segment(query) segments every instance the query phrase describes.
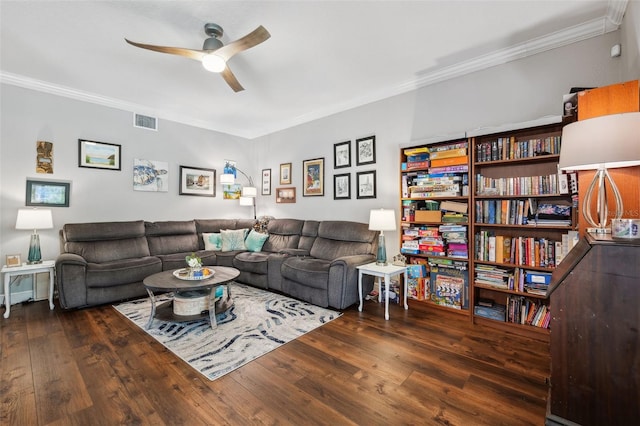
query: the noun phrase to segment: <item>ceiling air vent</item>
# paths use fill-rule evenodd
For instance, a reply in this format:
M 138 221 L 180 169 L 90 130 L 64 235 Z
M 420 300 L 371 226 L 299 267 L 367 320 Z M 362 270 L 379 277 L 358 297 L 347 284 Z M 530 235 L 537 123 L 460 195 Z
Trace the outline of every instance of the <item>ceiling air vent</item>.
M 134 113 L 134 127 L 143 128 L 157 131 L 157 118 L 140 114 Z

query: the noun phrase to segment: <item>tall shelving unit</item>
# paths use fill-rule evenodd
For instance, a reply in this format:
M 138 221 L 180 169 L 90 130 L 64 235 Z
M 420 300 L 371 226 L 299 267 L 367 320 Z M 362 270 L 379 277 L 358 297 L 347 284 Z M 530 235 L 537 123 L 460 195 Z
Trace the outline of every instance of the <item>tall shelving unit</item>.
M 550 308 L 544 290 L 536 290 L 536 284 L 548 284 L 552 272 L 572 243 L 568 240 L 576 234 L 576 210 L 573 204 L 569 177 L 560 175 L 557 168 L 561 144 L 562 122 L 469 137 L 472 148 L 473 201 L 471 209 L 473 236 L 473 281 L 472 301 L 474 322 L 545 335 L 549 334 Z M 505 307 L 505 321 L 498 321 L 482 314 L 484 304 Z
M 439 308 L 446 309 L 468 316 L 471 297 L 469 265 L 469 230 L 468 212 L 470 197 L 470 159 L 469 140 L 463 135 L 458 138 L 435 142 L 425 142 L 401 149 L 401 195 L 400 206 L 401 228 L 401 251 L 409 264 L 423 264 L 427 273 L 418 286 L 418 278 L 410 278 L 413 288 L 409 296 Z M 449 203 L 466 212 L 454 211 L 444 212 L 440 206 Z
M 438 289 L 431 272 L 425 278 L 424 302 L 434 307 L 447 309 L 466 315 L 475 323 L 548 339 L 549 303 L 543 290 L 535 289 L 535 283 L 525 286 L 525 281 L 550 280 L 550 275 L 570 244 L 569 238 L 577 235 L 577 211 L 568 176 L 560 177 L 557 167 L 559 157 L 563 124 L 560 116 L 498 129 L 490 129 L 445 140 L 425 141 L 402 147 L 400 151 L 400 184 L 401 250 L 409 264 L 422 263 L 437 271 L 442 263 L 458 264 L 467 276 L 460 306 L 444 306 L 438 298 Z M 452 256 L 445 238 L 443 252 L 434 257 L 427 243 L 435 228 L 442 236 L 442 227 L 452 224 L 442 218 L 447 201 L 467 205 L 467 220 L 455 224 L 464 228 L 468 253 L 456 253 Z M 426 177 L 435 173 L 466 174 L 466 188 L 456 195 L 449 193 L 441 196 L 425 190 L 426 195 L 412 193 L 411 186 L 432 184 Z M 445 172 L 434 168 L 431 161 L 411 161 L 425 159 L 418 156 L 421 148 L 431 153 L 458 146 L 467 148 L 466 172 L 463 167 Z M 504 319 L 487 315 L 484 309 L 475 310 L 478 305 L 504 306 Z M 543 213 L 553 208 L 553 221 Z M 491 282 L 484 279 L 488 274 L 498 281 Z M 502 254 L 496 254 L 495 244 L 502 248 Z M 507 256 L 504 249 L 506 243 L 510 247 Z M 519 249 L 510 250 L 513 242 Z M 537 322 L 533 321 L 539 309 Z

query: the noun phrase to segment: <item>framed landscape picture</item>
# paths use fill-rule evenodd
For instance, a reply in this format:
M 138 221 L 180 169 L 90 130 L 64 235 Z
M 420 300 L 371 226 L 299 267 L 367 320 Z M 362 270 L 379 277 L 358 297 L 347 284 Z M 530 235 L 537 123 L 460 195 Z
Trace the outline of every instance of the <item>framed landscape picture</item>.
M 351 166 L 351 141 L 342 142 L 334 144 L 334 169 L 349 167 Z
M 349 199 L 351 198 L 350 186 L 351 186 L 351 173 L 346 173 L 344 174 L 340 174 L 334 175 L 334 200 L 338 200 Z
M 60 207 L 69 207 L 70 197 L 70 183 L 68 182 L 42 181 L 32 180 L 27 179 L 26 184 L 26 206 L 37 206 Z
M 357 196 L 358 199 L 376 198 L 376 172 L 374 169 L 373 171 L 359 172 L 356 174 Z
M 303 196 L 324 196 L 324 158 L 316 158 L 318 159 L 305 160 L 303 163 Z
M 121 170 L 121 145 L 107 143 L 87 140 L 79 139 L 79 167 L 93 168 L 111 170 Z
M 367 138 L 356 139 L 356 165 L 360 165 L 373 164 L 376 162 L 375 153 L 375 136 L 365 137 Z
M 216 171 L 213 169 L 200 168 L 196 167 L 180 166 L 180 176 L 179 195 L 185 195 L 202 196 L 215 197 L 216 177 Z

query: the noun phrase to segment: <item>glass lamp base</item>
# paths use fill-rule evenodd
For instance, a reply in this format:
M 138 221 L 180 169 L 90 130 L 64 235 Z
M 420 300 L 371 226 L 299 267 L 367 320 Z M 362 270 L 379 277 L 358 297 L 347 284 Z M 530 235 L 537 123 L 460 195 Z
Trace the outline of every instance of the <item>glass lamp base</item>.
M 384 235 L 380 235 L 379 238 L 379 242 L 377 252 L 376 265 L 379 266 L 386 266 L 387 264 L 386 248 Z
M 27 264 L 37 264 L 42 263 L 41 256 L 40 242 L 39 235 L 35 233 L 31 235 L 29 250 L 28 259 Z

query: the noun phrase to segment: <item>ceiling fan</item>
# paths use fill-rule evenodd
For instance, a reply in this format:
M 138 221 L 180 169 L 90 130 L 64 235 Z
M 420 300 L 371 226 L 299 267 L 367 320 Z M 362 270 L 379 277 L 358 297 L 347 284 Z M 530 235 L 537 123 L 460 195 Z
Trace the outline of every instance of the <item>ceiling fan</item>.
M 205 69 L 212 72 L 220 73 L 228 85 L 236 92 L 244 90 L 230 69 L 227 63 L 234 55 L 257 45 L 265 41 L 270 37 L 270 33 L 262 26 L 260 26 L 250 33 L 239 39 L 225 45 L 219 40 L 223 33 L 222 27 L 213 23 L 207 23 L 204 27 L 204 31 L 209 37 L 204 42 L 202 50 L 184 48 L 160 46 L 139 43 L 131 41 L 125 38 L 126 42 L 134 46 L 163 53 L 178 55 L 200 61 Z

